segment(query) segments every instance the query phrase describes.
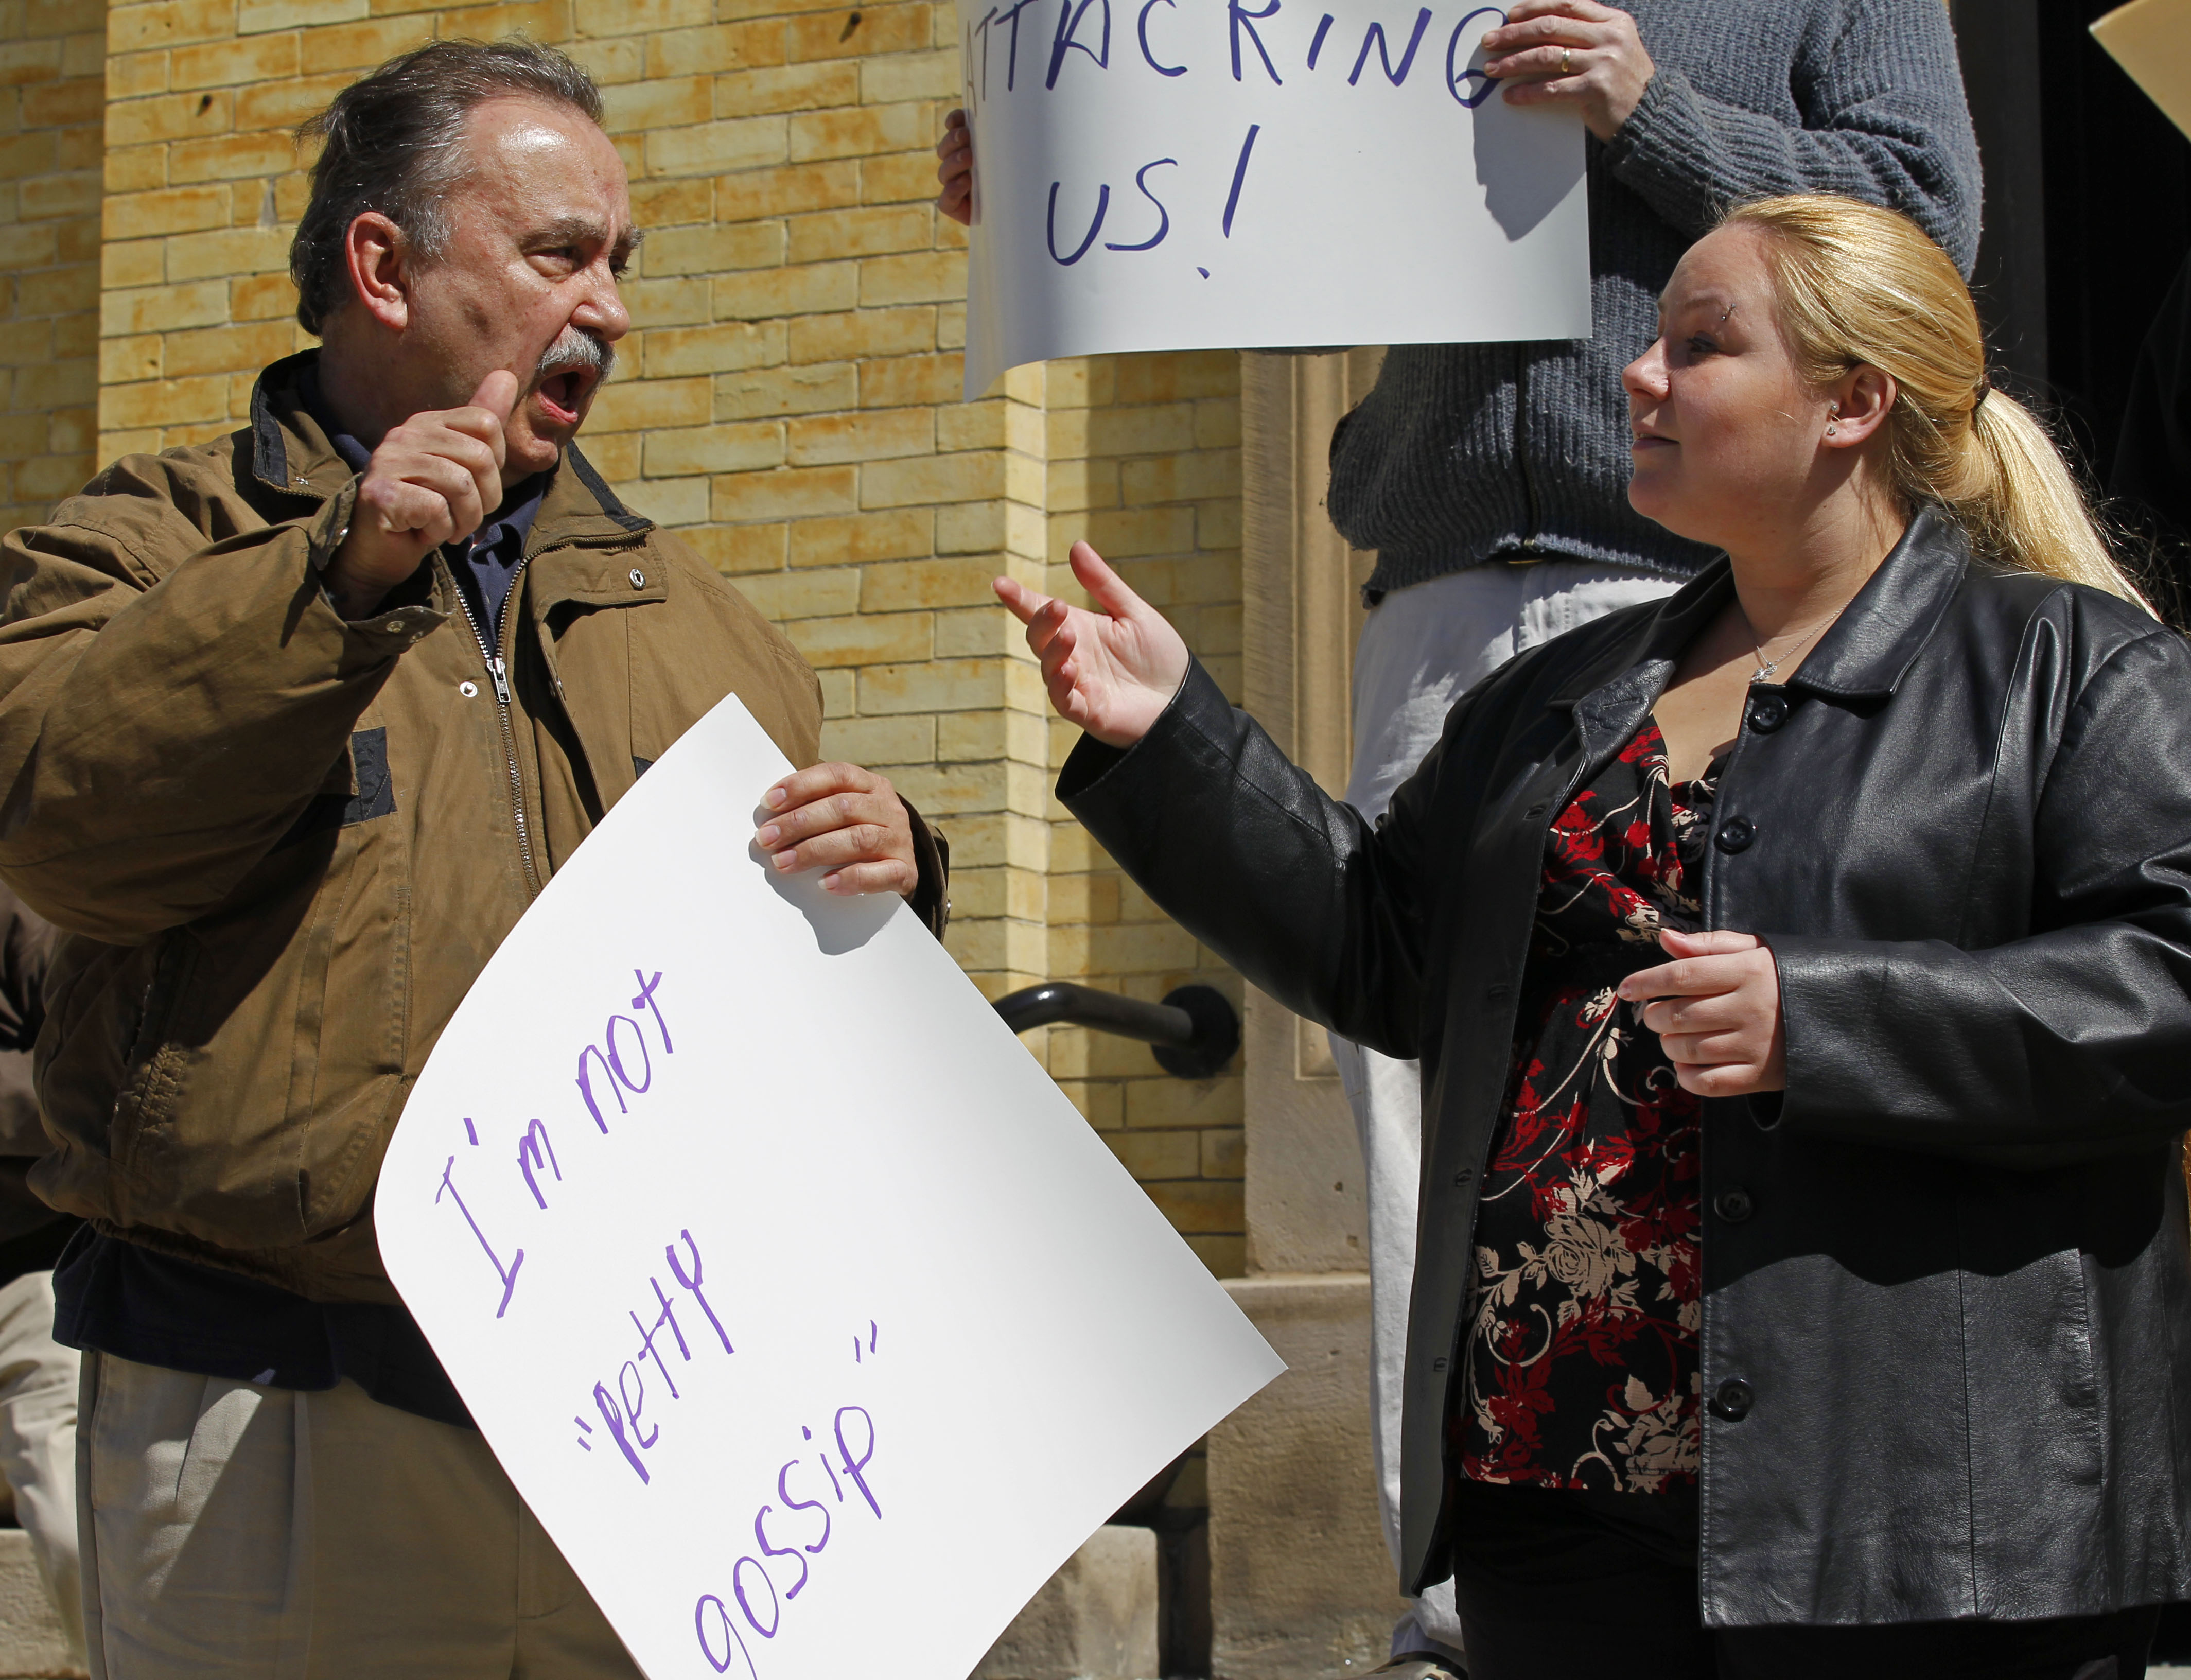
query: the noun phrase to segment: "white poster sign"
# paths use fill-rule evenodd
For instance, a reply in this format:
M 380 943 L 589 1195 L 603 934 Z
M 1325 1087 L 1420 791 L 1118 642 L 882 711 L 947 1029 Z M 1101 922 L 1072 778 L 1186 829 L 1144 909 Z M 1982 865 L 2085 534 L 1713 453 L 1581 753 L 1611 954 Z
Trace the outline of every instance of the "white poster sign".
M 1481 36 L 1503 21 L 1503 11 L 1459 0 L 959 0 L 963 81 L 976 160 L 965 381 L 970 401 L 1008 367 L 1056 356 L 1136 350 L 1430 343 L 1586 337 L 1591 330 L 1584 129 L 1574 110 L 1508 106 L 1482 68 Z
M 759 794 L 788 767 L 736 698 L 726 700 L 654 766 L 563 868 L 482 972 L 418 1079 L 387 1155 L 375 1206 L 385 1263 L 498 1458 L 652 1680 L 840 1680 L 847 1663 L 883 1663 L 913 1680 L 961 1680 L 1046 1577 L 1138 1487 L 1282 1369 L 1275 1355 L 940 946 L 896 899 L 837 900 L 807 878 L 783 880 L 748 849 Z

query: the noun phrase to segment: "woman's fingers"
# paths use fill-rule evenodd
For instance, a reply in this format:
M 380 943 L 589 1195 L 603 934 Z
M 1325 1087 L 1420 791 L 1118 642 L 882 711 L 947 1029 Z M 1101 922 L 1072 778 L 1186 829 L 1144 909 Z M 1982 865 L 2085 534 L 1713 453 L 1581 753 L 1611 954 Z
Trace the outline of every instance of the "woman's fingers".
M 1761 1062 L 1767 1045 L 1756 1041 L 1745 1032 L 1727 1031 L 1661 1035 L 1661 1045 L 1669 1060 L 1678 1066 L 1748 1065 Z
M 1055 598 L 1041 595 L 1010 578 L 999 577 L 993 580 L 993 589 L 1006 608 L 1027 627 L 1027 640 L 1031 651 L 1039 657 L 1043 656 L 1060 629 L 1070 622 L 1073 609 L 1067 604 Z
M 1619 988 L 1621 998 L 1642 1005 L 1636 1012 L 1640 1024 L 1657 1035 L 1682 1088 L 1703 1096 L 1722 1097 L 1782 1089 L 1785 1081 L 1777 966 L 1771 952 L 1756 936 L 1721 931 L 1691 933 L 1666 930 L 1659 943 L 1673 960 L 1629 977 Z
M 1096 603 L 1092 612 L 1040 595 L 1007 578 L 995 578 L 993 587 L 1001 602 L 1026 626 L 1027 642 L 1039 661 L 1051 704 L 1063 716 L 1111 746 L 1125 747 L 1139 740 L 1176 693 L 1192 663 L 1185 643 L 1168 621 L 1133 591 L 1091 546 L 1082 541 L 1073 545 L 1068 558 L 1076 579 Z
M 1687 1066 L 1676 1064 L 1676 1079 L 1682 1088 L 1700 1097 L 1722 1098 L 1746 1096 L 1781 1087 L 1767 1082 L 1767 1071 L 1756 1065 Z
M 1645 1028 L 1663 1038 L 1671 1034 L 1708 1033 L 1729 1030 L 1744 1024 L 1755 1013 L 1739 988 L 1708 996 L 1655 1000 L 1645 1005 L 1639 1017 Z
M 1663 929 L 1659 936 L 1660 947 L 1672 955 L 1681 957 L 1734 954 L 1758 949 L 1761 943 L 1756 936 L 1726 931 L 1684 931 L 1673 929 Z
M 1037 614 L 1053 603 L 1053 598 L 1044 595 L 1008 577 L 999 576 L 993 579 L 993 589 L 1004 606 L 1022 624 L 1031 626 Z
M 1125 583 L 1091 545 L 1083 540 L 1073 544 L 1067 555 L 1074 574 L 1101 610 L 1115 618 L 1135 620 L 1147 613 L 1147 606 Z
M 1632 1004 L 1659 998 L 1707 996 L 1734 991 L 1749 976 L 1747 966 L 1737 960 L 1740 954 L 1680 955 L 1676 960 L 1636 972 L 1620 982 L 1619 996 Z
M 1078 673 L 1067 669 L 1078 646 L 1078 639 L 1070 621 L 1060 626 L 1037 652 L 1046 681 L 1054 686 L 1060 683 L 1068 686 Z

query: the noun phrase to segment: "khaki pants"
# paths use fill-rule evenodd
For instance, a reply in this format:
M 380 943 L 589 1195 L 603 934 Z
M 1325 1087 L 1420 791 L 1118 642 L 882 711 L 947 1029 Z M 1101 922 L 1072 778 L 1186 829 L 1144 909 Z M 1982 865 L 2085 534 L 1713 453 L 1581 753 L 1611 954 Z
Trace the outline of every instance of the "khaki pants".
M 517 1494 L 480 1435 L 375 1403 L 351 1381 L 324 1392 L 299 1392 L 175 1372 L 95 1353 L 83 1355 L 78 1462 L 86 1635 L 94 1680 L 637 1680 L 638 1671 L 592 1600 Z

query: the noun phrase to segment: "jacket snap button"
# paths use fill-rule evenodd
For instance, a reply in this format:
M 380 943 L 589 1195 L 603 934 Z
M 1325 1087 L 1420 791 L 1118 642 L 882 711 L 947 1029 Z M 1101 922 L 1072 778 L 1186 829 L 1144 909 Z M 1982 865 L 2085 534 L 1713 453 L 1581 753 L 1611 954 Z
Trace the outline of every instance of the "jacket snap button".
M 1756 827 L 1747 817 L 1737 817 L 1729 819 L 1719 830 L 1715 838 L 1716 846 L 1724 853 L 1738 853 L 1747 849 L 1754 842 Z
M 633 568 L 629 574 L 630 582 L 635 589 L 643 589 L 646 585 L 646 576 L 640 569 Z
M 1740 1222 L 1748 1219 L 1754 1212 L 1754 1204 L 1750 1193 L 1739 1187 L 1732 1187 L 1718 1193 L 1714 1201 L 1715 1210 L 1722 1220 L 1731 1223 Z
M 1760 696 L 1750 706 L 1750 720 L 1752 727 L 1761 732 L 1772 732 L 1780 727 L 1787 719 L 1789 709 L 1786 698 L 1777 695 Z
M 459 683 L 458 691 L 462 697 L 469 699 L 476 696 L 478 692 L 477 684 L 469 681 L 465 681 Z
M 1739 1421 L 1746 1416 L 1751 1409 L 1755 1399 L 1754 1391 L 1747 1381 L 1738 1378 L 1725 1381 L 1716 1388 L 1710 1403 L 1710 1409 L 1714 1415 L 1727 1421 Z

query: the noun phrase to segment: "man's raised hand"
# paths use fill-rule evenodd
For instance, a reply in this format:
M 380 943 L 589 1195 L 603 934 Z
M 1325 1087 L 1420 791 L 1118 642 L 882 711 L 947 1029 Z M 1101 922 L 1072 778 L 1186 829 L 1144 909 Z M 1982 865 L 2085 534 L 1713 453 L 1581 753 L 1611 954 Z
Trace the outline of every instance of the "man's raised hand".
M 433 549 L 470 536 L 501 502 L 505 425 L 518 395 L 518 380 L 508 371 L 498 370 L 487 375 L 465 407 L 419 413 L 388 432 L 373 453 L 361 478 L 348 535 L 327 567 L 323 582 L 344 617 L 357 619 L 374 611 L 388 591 L 410 576 Z
M 998 577 L 993 584 L 1002 602 L 1027 628 L 1027 644 L 1039 657 L 1050 702 L 1060 715 L 1111 747 L 1126 748 L 1139 741 L 1165 709 L 1186 678 L 1190 657 L 1184 641 L 1169 623 L 1130 589 L 1089 544 L 1077 541 L 1068 555 L 1073 573 L 1101 610 L 1089 612 L 1032 591 L 1010 578 Z

